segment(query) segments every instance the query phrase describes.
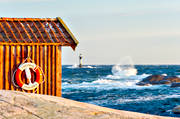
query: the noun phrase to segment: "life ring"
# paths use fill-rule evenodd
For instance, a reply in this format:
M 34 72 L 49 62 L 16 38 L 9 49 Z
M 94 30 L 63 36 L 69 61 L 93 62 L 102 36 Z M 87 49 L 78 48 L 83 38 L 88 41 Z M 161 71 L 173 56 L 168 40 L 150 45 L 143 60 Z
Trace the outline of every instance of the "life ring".
M 18 68 L 16 72 L 15 77 L 16 82 L 18 85 L 19 86 L 23 89 L 26 90 L 32 90 L 38 87 L 41 81 L 42 77 L 42 72 L 40 68 L 38 68 L 40 67 L 35 65 L 37 64 L 31 63 L 24 63 L 22 64 L 18 67 Z M 26 76 L 29 81 L 29 84 L 28 85 L 24 83 L 23 82 L 21 76 L 21 75 L 24 70 L 25 70 Z M 33 69 L 33 70 L 36 74 L 36 78 L 35 82 L 31 83 L 31 73 L 29 69 L 29 68 Z

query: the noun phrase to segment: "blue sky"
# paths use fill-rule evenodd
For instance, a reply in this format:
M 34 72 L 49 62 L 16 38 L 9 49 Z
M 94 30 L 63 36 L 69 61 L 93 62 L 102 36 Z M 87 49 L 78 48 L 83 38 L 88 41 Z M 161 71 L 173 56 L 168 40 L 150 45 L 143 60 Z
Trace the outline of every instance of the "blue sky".
M 128 56 L 132 57 L 135 64 L 180 64 L 180 4 L 180 0 L 87 0 L 18 0 L 0 0 L 0 11 L 1 17 L 55 17 L 60 16 L 64 20 L 80 43 L 75 52 L 74 52 L 68 47 L 63 47 L 62 62 L 64 64 L 78 64 L 78 54 L 81 53 L 85 56 L 83 62 L 86 64 L 115 64 L 119 62 L 123 57 Z

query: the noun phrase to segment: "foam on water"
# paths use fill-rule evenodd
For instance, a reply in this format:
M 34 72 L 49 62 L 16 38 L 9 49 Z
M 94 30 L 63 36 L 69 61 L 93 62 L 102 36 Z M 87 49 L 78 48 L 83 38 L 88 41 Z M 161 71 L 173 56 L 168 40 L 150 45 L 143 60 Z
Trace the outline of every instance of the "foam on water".
M 79 68 L 80 67 L 76 64 L 73 65 L 66 68 L 71 68 L 71 69 L 75 68 Z
M 89 65 L 87 66 L 81 67 L 84 68 L 97 68 Z
M 132 76 L 137 74 L 137 69 L 135 68 L 134 67 L 133 61 L 132 61 L 131 57 L 127 56 L 125 57 L 122 59 L 121 59 L 120 63 L 115 65 L 112 67 L 112 71 L 113 75 L 124 76 Z
M 108 75 L 104 78 L 111 79 L 135 79 L 140 80 L 147 77 L 151 75 L 152 74 L 144 74 L 140 75 L 134 75 L 130 76 L 118 75 Z
M 62 84 L 63 89 L 69 89 L 67 88 L 74 89 L 81 89 L 79 88 L 88 89 L 93 89 L 95 88 L 99 90 L 103 90 L 118 89 L 123 89 L 132 88 L 141 89 L 149 87 L 150 86 L 137 86 L 136 83 L 137 83 L 144 78 L 150 75 L 148 74 L 136 75 L 137 73 L 137 69 L 135 69 L 133 65 L 127 65 L 119 66 L 121 65 L 117 65 L 113 66 L 111 71 L 112 71 L 113 74 L 112 75 L 108 75 L 104 77 L 105 76 L 100 77 L 93 81 L 89 82 L 83 82 L 74 84 L 72 83 L 68 83 L 66 82 Z M 94 68 L 96 67 L 89 66 L 85 66 L 82 68 Z M 80 67 L 73 66 L 71 67 L 68 68 L 78 68 Z
M 180 77 L 180 73 L 175 72 L 177 68 L 173 66 L 139 66 L 137 65 L 134 67 L 132 62 L 130 66 L 128 63 L 122 63 L 113 67 L 110 65 L 94 65 L 90 66 L 86 65 L 82 68 L 79 68 L 78 65 L 68 66 L 64 66 L 64 72 L 62 86 L 62 91 L 63 97 L 68 98 L 79 101 L 86 102 L 98 105 L 112 108 L 117 109 L 121 109 L 129 111 L 134 111 L 144 113 L 156 114 L 160 115 L 175 116 L 166 111 L 168 110 L 172 110 L 175 106 L 180 104 L 179 102 L 180 97 L 179 88 L 171 88 L 170 85 L 161 85 L 139 86 L 135 84 L 140 81 L 146 77 L 150 75 L 160 74 L 165 76 L 170 75 L 175 75 Z M 128 61 L 123 61 L 126 62 Z M 179 68 L 180 70 L 180 65 Z
M 72 69 L 79 68 L 80 68 L 80 67 L 76 64 L 73 65 L 66 68 Z M 82 68 L 91 68 L 89 69 L 93 68 L 97 68 L 89 65 L 85 65 L 81 67 Z
M 120 76 L 132 76 L 137 74 L 137 69 L 136 69 L 132 67 L 126 66 L 116 65 L 112 67 L 112 71 L 113 75 Z
M 168 75 L 164 73 L 164 74 L 161 75 L 166 76 Z
M 96 87 L 96 90 L 103 90 L 120 89 L 138 89 L 153 88 L 151 87 L 155 88 L 159 88 L 161 86 L 150 86 L 152 85 L 148 86 L 139 86 L 135 84 L 138 83 L 141 79 L 142 77 L 141 75 L 138 77 L 141 77 L 141 78 L 138 79 L 138 78 L 134 79 L 135 78 L 131 79 L 121 79 L 117 80 L 116 78 L 116 80 L 112 79 L 105 79 L 101 78 L 91 82 L 84 82 L 75 84 L 69 83 L 66 82 L 62 83 L 62 88 L 65 89 L 95 89 Z M 139 76 L 135 76 L 137 77 Z

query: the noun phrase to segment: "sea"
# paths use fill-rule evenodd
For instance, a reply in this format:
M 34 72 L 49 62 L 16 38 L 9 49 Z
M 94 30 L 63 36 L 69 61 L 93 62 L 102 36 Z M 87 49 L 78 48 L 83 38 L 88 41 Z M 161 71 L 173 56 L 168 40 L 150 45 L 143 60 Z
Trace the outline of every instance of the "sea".
M 62 65 L 62 97 L 78 101 L 97 105 L 110 108 L 121 110 L 131 111 L 149 114 L 165 116 L 176 117 L 180 117 L 180 114 L 174 114 L 172 111 L 173 108 L 180 104 L 180 87 L 172 88 L 168 85 L 160 85 L 140 86 L 136 85 L 136 83 L 147 77 L 151 75 L 160 74 L 166 76 L 175 76 L 180 77 L 180 65 L 135 65 L 132 67 L 123 66 L 119 65 L 84 65 L 83 68 L 80 68 L 76 65 Z

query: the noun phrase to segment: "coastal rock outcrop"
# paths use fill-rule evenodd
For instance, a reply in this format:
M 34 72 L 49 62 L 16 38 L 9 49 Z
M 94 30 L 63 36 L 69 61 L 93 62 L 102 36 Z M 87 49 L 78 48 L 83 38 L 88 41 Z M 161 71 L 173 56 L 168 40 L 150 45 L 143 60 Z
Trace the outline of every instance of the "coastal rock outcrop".
M 67 99 L 59 97 L 51 96 L 36 94 L 27 93 L 14 91 L 10 91 L 0 90 L 0 119 L 172 119 L 171 117 L 158 116 L 147 114 L 145 114 L 134 112 L 119 110 L 112 109 L 98 106 L 90 104 L 74 101 Z M 177 119 L 178 118 L 173 118 L 173 119 Z
M 152 85 L 153 85 L 168 84 L 180 82 L 180 78 L 175 76 L 170 76 L 156 75 L 153 75 L 149 76 L 145 78 L 141 81 L 136 84 L 137 85 L 143 86 Z
M 178 106 L 177 106 L 171 111 L 176 114 L 180 114 L 180 105 Z

